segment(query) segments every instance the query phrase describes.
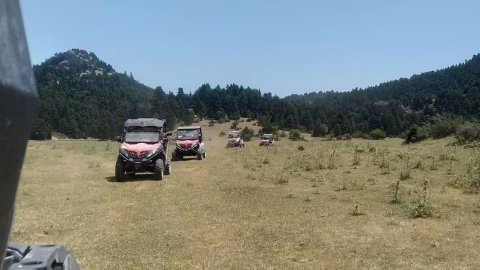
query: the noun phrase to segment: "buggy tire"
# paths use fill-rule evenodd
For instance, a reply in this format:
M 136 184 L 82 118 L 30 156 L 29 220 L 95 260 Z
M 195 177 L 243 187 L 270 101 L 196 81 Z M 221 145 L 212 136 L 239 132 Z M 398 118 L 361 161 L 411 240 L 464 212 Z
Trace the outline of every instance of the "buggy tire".
M 123 162 L 119 157 L 116 162 L 115 169 L 115 180 L 118 182 L 122 181 L 125 179 L 125 175 L 126 175 L 124 166 Z
M 163 160 L 159 158 L 159 159 L 156 160 L 155 165 L 154 171 L 155 179 L 156 180 L 163 180 L 164 174 L 164 164 Z
M 172 156 L 171 161 L 177 161 L 178 159 L 178 157 L 175 150 L 173 151 L 172 152 Z
M 203 154 L 199 152 L 197 155 L 197 159 L 200 160 L 204 159 L 203 158 Z
M 206 152 L 204 150 L 203 154 L 203 158 L 206 158 Z

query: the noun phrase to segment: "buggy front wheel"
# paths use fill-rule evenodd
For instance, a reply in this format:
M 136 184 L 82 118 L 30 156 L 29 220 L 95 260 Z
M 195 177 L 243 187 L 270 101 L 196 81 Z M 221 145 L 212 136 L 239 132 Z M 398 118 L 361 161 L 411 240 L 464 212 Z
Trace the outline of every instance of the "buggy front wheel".
M 119 182 L 125 179 L 125 170 L 123 162 L 121 159 L 117 159 L 115 169 L 115 179 L 118 183 Z
M 157 159 L 155 163 L 155 170 L 154 168 L 155 178 L 157 180 L 162 180 L 164 175 L 164 163 L 162 159 Z

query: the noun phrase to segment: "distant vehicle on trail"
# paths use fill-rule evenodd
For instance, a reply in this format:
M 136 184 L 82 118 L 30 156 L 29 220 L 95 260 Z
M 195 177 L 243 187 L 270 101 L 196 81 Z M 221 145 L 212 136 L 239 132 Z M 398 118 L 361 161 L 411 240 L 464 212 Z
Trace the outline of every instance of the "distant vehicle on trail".
M 172 159 L 173 161 L 182 159 L 186 156 L 196 156 L 199 161 L 206 157 L 205 144 L 204 146 L 202 130 L 201 126 L 185 126 L 177 128 L 177 132 L 175 149 L 172 152 Z
M 244 142 L 243 137 L 240 130 L 231 130 L 233 131 L 229 131 L 227 137 L 228 135 L 227 147 L 238 147 L 242 148 L 245 147 L 245 143 Z
M 115 169 L 115 177 L 116 181 L 121 181 L 125 179 L 126 175 L 133 174 L 137 172 L 153 172 L 155 179 L 162 180 L 165 175 L 171 174 L 171 163 L 166 154 L 168 142 L 167 135 L 171 134 L 166 132 L 166 121 L 153 118 L 139 118 L 137 119 L 127 119 L 124 125 L 124 133 L 120 140 L 122 143 L 120 147 Z
M 263 146 L 269 146 L 274 144 L 275 143 L 273 134 L 263 134 L 261 137 L 260 144 L 258 145 Z

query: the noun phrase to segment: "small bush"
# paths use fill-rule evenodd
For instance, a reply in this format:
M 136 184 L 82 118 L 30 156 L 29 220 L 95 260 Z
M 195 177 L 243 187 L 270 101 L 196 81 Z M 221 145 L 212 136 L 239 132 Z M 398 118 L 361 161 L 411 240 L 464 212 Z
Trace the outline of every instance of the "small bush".
M 415 203 L 411 205 L 410 210 L 410 217 L 413 218 L 425 218 L 433 216 L 435 208 L 428 202 L 416 201 Z
M 230 129 L 235 130 L 236 130 L 239 123 L 236 119 L 232 124 L 231 123 Z
M 277 184 L 286 184 L 288 183 L 288 179 L 286 174 L 283 172 L 280 173 L 275 176 L 274 183 Z
M 356 204 L 351 214 L 354 216 L 360 216 L 366 214 L 360 210 L 359 211 L 359 206 L 357 205 Z
M 417 160 L 414 165 L 413 168 L 418 169 L 424 168 L 423 167 L 423 165 L 422 160 Z
M 303 138 L 300 131 L 296 129 L 294 129 L 289 132 L 289 139 L 295 141 L 299 140 L 303 140 Z
M 313 130 L 312 137 L 320 137 L 324 136 L 328 134 L 328 128 L 325 124 L 321 123 L 316 123 Z
M 480 125 L 478 124 L 474 124 L 470 123 L 465 125 L 464 125 L 459 128 L 455 135 L 455 137 L 459 143 L 467 143 L 472 142 L 478 140 L 480 140 Z
M 414 201 L 410 206 L 410 217 L 413 218 L 425 218 L 433 216 L 434 214 L 435 209 L 431 202 L 428 199 L 428 190 L 427 192 L 429 181 L 425 179 L 423 186 L 423 190 L 421 194 Z
M 428 138 L 428 136 L 424 129 L 421 129 L 416 126 L 417 125 L 412 125 L 407 132 L 405 140 L 404 144 L 405 143 L 414 143 L 419 142 Z
M 254 135 L 254 130 L 250 129 L 247 127 L 245 127 L 242 131 L 242 133 L 241 131 L 244 141 L 250 141 Z
M 457 129 L 457 125 L 453 120 L 449 119 L 438 119 L 434 124 L 430 125 L 429 130 L 430 136 L 435 139 L 442 138 L 449 136 L 456 133 Z
M 395 204 L 401 203 L 400 196 L 400 181 L 396 181 L 396 183 L 395 183 L 390 186 L 391 192 L 391 196 L 390 203 Z
M 357 130 L 353 132 L 352 135 L 353 138 L 363 138 L 365 134 L 364 134 L 360 131 Z
M 361 153 L 365 152 L 365 149 L 357 147 L 359 146 L 357 144 L 355 147 L 355 152 L 357 153 Z
M 352 164 L 353 166 L 357 166 L 360 165 L 360 157 L 358 152 L 356 151 L 355 150 Z
M 226 135 L 226 132 L 225 131 L 221 131 L 219 134 L 220 138 L 221 137 Z
M 297 149 L 300 151 L 304 151 L 305 150 L 304 146 L 300 145 L 300 147 L 299 145 Z
M 475 161 L 470 164 L 467 170 L 467 173 L 463 175 L 458 176 L 454 182 L 454 186 L 458 188 L 462 188 L 465 192 L 470 193 L 479 193 L 480 191 L 480 159 L 477 158 Z
M 343 140 L 351 140 L 352 138 L 351 134 L 347 133 L 345 134 L 343 134 L 342 139 Z
M 385 132 L 382 130 L 377 128 L 377 129 L 372 130 L 370 133 L 370 137 L 375 140 L 380 140 L 385 138 L 386 136 Z
M 213 127 L 215 125 L 215 121 L 214 120 L 210 120 L 208 123 L 209 128 L 210 127 Z
M 270 161 L 268 157 L 266 157 L 262 160 L 262 164 L 266 165 L 270 164 Z

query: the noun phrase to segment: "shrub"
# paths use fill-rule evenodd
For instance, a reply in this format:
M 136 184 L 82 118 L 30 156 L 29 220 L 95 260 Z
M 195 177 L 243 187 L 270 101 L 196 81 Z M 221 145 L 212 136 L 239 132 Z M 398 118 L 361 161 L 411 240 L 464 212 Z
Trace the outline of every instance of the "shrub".
M 250 129 L 247 127 L 246 127 L 242 130 L 242 134 L 244 141 L 250 141 L 251 139 L 254 135 L 254 130 Z
M 360 159 L 359 152 L 355 151 L 354 154 L 352 165 L 355 166 L 360 165 Z
M 277 174 L 274 178 L 274 183 L 277 184 L 287 184 L 288 182 L 288 174 L 287 176 L 285 172 L 281 172 Z
M 397 204 L 401 202 L 399 195 L 400 191 L 400 181 L 395 181 L 397 182 L 393 184 L 390 186 L 391 192 L 390 190 L 391 196 L 390 203 L 395 204 Z
M 236 120 L 234 121 L 240 120 L 240 114 L 236 113 L 235 113 L 230 116 L 228 117 L 232 120 Z
M 435 139 L 447 137 L 448 136 L 456 133 L 457 129 L 457 125 L 453 120 L 449 119 L 438 119 L 434 124 L 430 125 L 429 129 L 429 133 L 431 137 Z
M 352 133 L 352 137 L 355 138 L 361 138 L 365 135 L 360 131 L 356 130 Z
M 343 140 L 351 140 L 352 138 L 351 134 L 349 133 L 345 133 L 347 134 L 343 134 L 342 139 Z
M 222 130 L 219 134 L 220 138 L 222 136 L 224 136 L 227 134 L 223 131 Z
M 462 188 L 465 192 L 470 193 L 479 193 L 480 191 L 480 159 L 477 158 L 477 159 L 469 164 L 466 174 L 458 176 L 454 182 L 454 186 L 458 188 Z
M 351 213 L 354 216 L 360 216 L 365 214 L 365 213 L 359 210 L 359 206 L 357 205 L 355 205 Z
M 295 141 L 300 140 L 304 139 L 303 138 L 300 131 L 296 129 L 294 129 L 289 132 L 289 139 Z
M 230 129 L 236 130 L 239 123 L 236 119 L 232 124 L 231 123 Z
M 278 135 L 279 127 L 277 126 L 273 126 L 269 123 L 268 123 L 259 130 L 259 133 L 263 134 L 267 133 L 268 134 Z
M 407 143 L 414 143 L 419 142 L 426 139 L 428 137 L 424 130 L 421 129 L 415 125 L 412 125 L 407 132 L 406 137 L 404 142 Z
M 370 133 L 370 137 L 375 140 L 377 140 L 384 139 L 386 136 L 385 132 L 382 130 L 377 128 L 377 129 L 372 130 Z
M 328 128 L 325 124 L 321 123 L 316 123 L 313 130 L 312 137 L 322 137 L 328 134 Z
M 214 120 L 210 120 L 208 123 L 209 128 L 210 127 L 213 127 L 215 123 L 215 121 Z
M 468 123 L 468 124 L 461 126 L 458 130 L 455 135 L 456 138 L 459 143 L 466 143 L 478 140 L 480 139 L 480 125 L 478 124 Z
M 432 203 L 429 201 L 428 196 L 428 190 L 427 192 L 429 181 L 425 179 L 423 186 L 423 190 L 410 206 L 410 217 L 413 218 L 425 218 L 430 217 L 434 215 L 435 209 Z

